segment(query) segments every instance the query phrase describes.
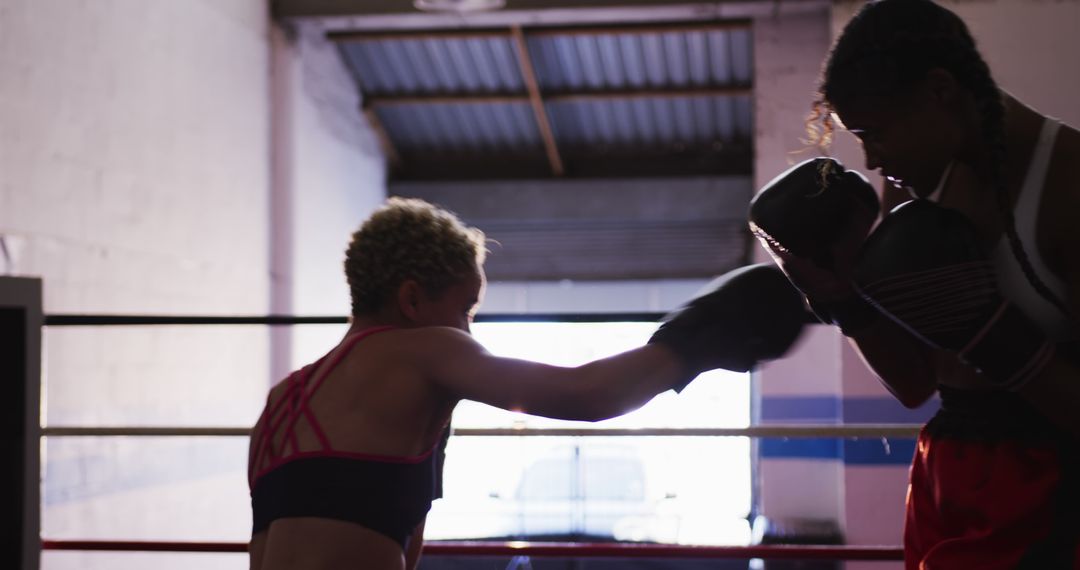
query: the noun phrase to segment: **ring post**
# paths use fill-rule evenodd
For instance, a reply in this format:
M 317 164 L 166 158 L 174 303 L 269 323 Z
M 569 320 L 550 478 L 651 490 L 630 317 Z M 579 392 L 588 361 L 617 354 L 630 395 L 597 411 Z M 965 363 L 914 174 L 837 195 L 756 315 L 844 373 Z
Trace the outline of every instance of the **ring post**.
M 32 278 L 0 277 L 0 340 L 0 377 L 3 381 L 4 398 L 0 398 L 0 457 L 13 458 L 0 463 L 0 532 L 12 539 L 0 541 L 0 567 L 36 570 L 40 567 L 40 460 L 41 329 L 43 322 L 41 279 Z

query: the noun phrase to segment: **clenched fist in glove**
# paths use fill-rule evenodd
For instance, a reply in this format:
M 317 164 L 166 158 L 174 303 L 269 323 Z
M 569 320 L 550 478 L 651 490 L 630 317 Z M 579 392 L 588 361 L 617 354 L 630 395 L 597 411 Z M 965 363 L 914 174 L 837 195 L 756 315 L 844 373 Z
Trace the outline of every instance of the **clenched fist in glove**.
M 680 391 L 701 372 L 719 368 L 742 372 L 748 371 L 761 362 L 782 357 L 796 340 L 809 317 L 801 296 L 779 269 L 770 264 L 756 264 L 735 269 L 717 278 L 701 293 L 678 310 L 665 317 L 662 324 L 649 340 L 649 344 L 660 343 L 671 349 L 683 362 L 685 373 L 674 389 Z
M 955 352 L 964 360 L 980 370 L 993 385 L 1006 390 L 1017 390 L 1037 375 L 1053 356 L 1055 347 L 1033 321 L 1000 294 L 993 266 L 981 248 L 975 228 L 963 214 L 924 200 L 914 200 L 899 206 L 886 216 L 867 240 L 855 269 L 854 278 L 860 292 L 884 313 L 932 347 Z
M 749 212 L 750 229 L 791 281 L 805 296 L 811 308 L 821 321 L 839 326 L 849 336 L 876 320 L 879 313 L 859 296 L 852 284 L 851 273 L 860 248 L 877 217 L 879 206 L 877 195 L 865 177 L 855 171 L 847 170 L 835 159 L 818 157 L 795 165 L 765 185 L 751 201 Z

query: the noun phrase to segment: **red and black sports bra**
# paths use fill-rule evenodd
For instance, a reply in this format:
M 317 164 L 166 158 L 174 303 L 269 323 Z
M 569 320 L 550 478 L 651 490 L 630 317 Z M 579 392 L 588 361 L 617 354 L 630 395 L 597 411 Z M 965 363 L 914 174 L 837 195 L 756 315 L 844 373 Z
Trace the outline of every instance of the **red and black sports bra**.
M 275 404 L 266 406 L 259 421 L 262 428 L 252 435 L 253 451 L 248 473 L 253 513 L 253 534 L 266 530 L 276 519 L 294 517 L 318 517 L 353 522 L 380 533 L 394 540 L 405 549 L 413 530 L 423 521 L 434 499 L 441 497 L 441 473 L 445 447 L 449 430 L 445 430 L 441 442 L 422 455 L 406 457 L 376 455 L 335 450 L 308 404 L 310 399 L 328 375 L 360 340 L 392 327 L 377 327 L 360 332 L 347 339 L 318 377 L 312 380 L 312 374 L 329 355 L 291 374 L 283 393 Z M 319 441 L 320 449 L 313 451 L 301 451 L 294 429 L 301 420 L 306 421 Z

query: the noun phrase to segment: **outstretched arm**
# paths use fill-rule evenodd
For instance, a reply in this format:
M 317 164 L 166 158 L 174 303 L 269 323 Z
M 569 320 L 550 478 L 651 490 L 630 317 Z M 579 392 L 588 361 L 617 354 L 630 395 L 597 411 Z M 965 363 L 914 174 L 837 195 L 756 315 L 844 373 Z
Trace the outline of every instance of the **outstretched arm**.
M 500 408 L 560 419 L 594 421 L 620 415 L 642 406 L 658 394 L 672 387 L 680 377 L 682 364 L 672 351 L 664 347 L 652 345 L 635 349 L 577 367 L 564 367 L 492 355 L 468 334 L 454 329 L 432 329 L 427 331 L 438 350 L 427 353 L 431 360 L 419 363 L 435 383 L 459 397 L 485 403 Z
M 427 344 L 438 348 L 423 354 L 422 371 L 450 394 L 508 409 L 561 419 L 598 420 L 623 414 L 643 405 L 657 394 L 670 389 L 680 390 L 703 371 L 719 368 L 745 372 L 763 361 L 781 357 L 796 340 L 807 318 L 801 297 L 776 266 L 761 264 L 731 270 L 712 282 L 704 291 L 668 317 L 650 339 L 649 345 L 575 367 L 559 367 L 516 359 L 495 357 L 487 352 L 466 333 L 449 329 L 434 329 Z

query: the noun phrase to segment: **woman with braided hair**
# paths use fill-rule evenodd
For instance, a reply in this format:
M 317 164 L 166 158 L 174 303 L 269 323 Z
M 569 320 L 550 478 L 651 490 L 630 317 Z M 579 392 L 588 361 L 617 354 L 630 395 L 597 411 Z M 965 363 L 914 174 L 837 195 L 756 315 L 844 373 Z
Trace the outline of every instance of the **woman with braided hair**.
M 904 537 L 906 569 L 1080 568 L 1080 363 L 1076 351 L 1080 295 L 1080 225 L 1073 220 L 1080 207 L 1080 131 L 1040 113 L 998 88 L 965 23 L 955 14 L 929 0 L 882 0 L 864 5 L 842 31 L 824 65 L 818 97 L 807 125 L 819 144 L 827 145 L 835 129 L 843 128 L 860 139 L 868 170 L 878 170 L 888 183 L 881 198 L 886 215 L 862 247 L 862 258 L 875 254 L 877 266 L 934 255 L 932 248 L 914 254 L 890 243 L 887 254 L 867 250 L 891 217 L 923 208 L 958 216 L 988 263 L 1004 301 L 1031 329 L 984 325 L 963 348 L 943 349 L 927 329 L 898 318 L 859 287 L 859 266 L 829 274 L 808 265 L 784 268 L 818 306 L 845 306 L 853 318 L 842 330 L 882 382 L 905 406 L 916 407 L 939 393 L 942 407 L 920 434 L 911 472 Z M 1038 354 L 1002 376 L 993 368 L 1013 346 L 1041 345 Z M 905 229 L 908 243 L 939 230 L 924 220 Z M 889 318 L 866 318 L 867 311 L 851 311 L 851 297 L 863 298 Z M 927 307 L 941 289 L 914 289 L 920 306 Z M 977 356 L 971 349 L 992 338 L 996 348 Z

